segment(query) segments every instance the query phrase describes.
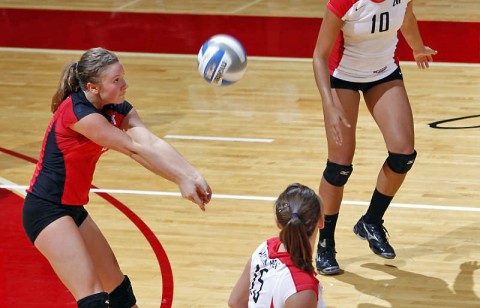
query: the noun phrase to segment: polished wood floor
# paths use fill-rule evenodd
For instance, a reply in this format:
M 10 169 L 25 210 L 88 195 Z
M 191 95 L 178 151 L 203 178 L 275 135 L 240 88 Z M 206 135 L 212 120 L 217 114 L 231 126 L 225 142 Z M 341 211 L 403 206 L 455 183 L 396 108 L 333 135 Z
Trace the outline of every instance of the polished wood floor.
M 314 83 L 310 60 L 251 58 L 246 75 L 239 83 L 227 88 L 213 88 L 196 73 L 196 56 L 154 55 L 120 53 L 130 87 L 127 95 L 151 130 L 160 136 L 192 136 L 242 138 L 247 141 L 167 139 L 205 175 L 215 194 L 205 213 L 176 195 L 159 194 L 178 191 L 174 185 L 147 172 L 128 158 L 112 151 L 105 154 L 98 165 L 94 183 L 98 188 L 117 190 L 110 193 L 134 212 L 154 233 L 163 246 L 171 266 L 174 283 L 173 307 L 225 307 L 230 292 L 249 256 L 261 240 L 277 234 L 273 213 L 273 200 L 289 183 L 298 182 L 317 188 L 326 159 L 326 148 L 319 94 Z M 351 229 L 366 209 L 378 170 L 386 155 L 382 138 L 363 105 L 359 118 L 357 151 L 354 163 L 355 170 L 347 186 L 337 232 L 337 258 L 346 273 L 331 277 L 320 276 L 328 307 L 480 307 L 480 177 L 480 135 L 479 126 L 479 116 L 440 124 L 454 129 L 436 129 L 429 126 L 432 122 L 477 115 L 480 98 L 480 66 L 471 64 L 450 64 L 436 63 L 427 71 L 421 71 L 410 63 L 402 63 L 405 80 L 415 116 L 417 161 L 385 217 L 392 244 L 397 249 L 397 259 L 386 261 L 372 254 L 366 242 L 358 240 Z M 65 62 L 77 59 L 80 52 L 0 49 L 0 143 L 3 147 L 37 159 L 45 128 L 50 119 L 49 102 Z M 88 209 L 111 243 L 124 270 L 132 279 L 140 307 L 158 307 L 162 299 L 162 278 L 157 259 L 145 237 L 127 217 L 99 196 L 93 194 Z M 324 1 L 235 1 L 235 9 L 223 1 L 92 1 L 75 5 L 79 10 L 115 10 L 257 15 L 322 16 Z M 477 0 L 451 1 L 415 0 L 418 17 L 427 20 L 479 20 Z M 34 165 L 11 156 L 0 154 L 0 177 L 19 185 L 28 185 Z M 59 0 L 46 2 L 1 0 L 0 7 L 57 8 L 72 8 L 69 2 Z

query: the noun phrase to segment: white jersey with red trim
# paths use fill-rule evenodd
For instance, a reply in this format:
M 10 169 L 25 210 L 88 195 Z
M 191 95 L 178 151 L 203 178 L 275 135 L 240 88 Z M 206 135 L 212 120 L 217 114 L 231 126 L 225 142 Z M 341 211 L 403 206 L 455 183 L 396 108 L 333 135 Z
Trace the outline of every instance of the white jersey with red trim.
M 322 297 L 322 288 L 319 282 L 314 275 L 308 273 L 294 266 L 287 252 L 278 252 L 281 242 L 278 238 L 272 238 L 262 243 L 255 251 L 252 256 L 250 270 L 250 283 L 248 308 L 255 308 L 263 307 L 268 308 L 280 308 L 285 306 L 285 301 L 292 295 L 298 292 L 306 290 L 312 290 L 317 294 L 318 302 L 317 307 L 322 308 L 326 307 Z
M 379 80 L 389 75 L 398 68 L 398 61 L 395 56 L 396 47 L 398 42 L 397 33 L 403 22 L 407 5 L 410 0 L 329 0 L 327 8 L 344 22 L 340 34 L 332 51 L 329 61 L 330 75 L 343 80 L 354 82 L 369 82 Z

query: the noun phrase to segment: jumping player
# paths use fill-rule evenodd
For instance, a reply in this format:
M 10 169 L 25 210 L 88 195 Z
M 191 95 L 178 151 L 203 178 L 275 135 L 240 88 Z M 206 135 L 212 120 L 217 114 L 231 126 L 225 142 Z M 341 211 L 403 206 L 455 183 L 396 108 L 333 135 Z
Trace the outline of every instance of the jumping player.
M 291 307 L 320 308 L 325 306 L 322 296 L 322 288 L 315 276 L 313 264 L 313 251 L 319 227 L 323 226 L 323 214 L 320 199 L 314 191 L 307 187 L 297 183 L 288 186 L 280 195 L 275 203 L 276 223 L 280 231 L 279 237 L 271 238 L 259 245 L 247 263 L 243 272 L 231 293 L 228 303 L 229 307 Z
M 154 135 L 147 129 L 131 104 L 124 99 L 128 86 L 124 78 L 124 68 L 115 54 L 102 48 L 94 48 L 85 52 L 78 62 L 67 64 L 61 77 L 58 89 L 52 100 L 51 108 L 54 115 L 46 131 L 40 156 L 25 199 L 23 211 L 23 225 L 28 236 L 37 249 L 46 257 L 61 280 L 70 291 L 81 308 L 122 307 L 136 307 L 136 299 L 128 276 L 123 274 L 111 248 L 95 223 L 85 209 L 96 163 L 101 155 L 110 148 L 129 156 L 151 171 L 178 185 L 183 197 L 195 203 L 203 210 L 211 197 L 211 189 L 201 174 L 170 145 Z
M 313 57 L 313 68 L 317 86 L 321 96 L 328 147 L 328 160 L 320 183 L 319 192 L 325 207 L 325 226 L 320 232 L 317 250 L 316 266 L 319 272 L 327 275 L 340 273 L 340 268 L 336 260 L 335 242 L 334 235 L 345 185 L 353 170 L 352 164 L 356 145 L 356 129 L 361 91 L 369 111 L 379 127 L 386 144 L 387 157 L 379 173 L 368 210 L 360 219 L 353 229 L 359 238 L 368 240 L 369 246 L 374 253 L 385 258 L 395 258 L 396 254 L 386 237 L 386 230 L 383 224 L 383 217 L 392 199 L 397 192 L 414 162 L 417 154 L 414 147 L 414 127 L 411 106 L 404 86 L 402 73 L 395 52 L 398 40 L 396 31 L 400 30 L 413 51 L 413 56 L 420 70 L 428 68 L 433 56 L 436 52 L 423 43 L 412 7 L 414 0 L 329 0 L 319 33 Z

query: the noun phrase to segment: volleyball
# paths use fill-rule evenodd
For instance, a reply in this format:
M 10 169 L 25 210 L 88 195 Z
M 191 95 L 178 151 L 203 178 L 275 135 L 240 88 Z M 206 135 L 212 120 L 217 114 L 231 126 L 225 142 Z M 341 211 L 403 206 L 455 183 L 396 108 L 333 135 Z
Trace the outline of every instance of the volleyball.
M 240 80 L 243 76 L 247 67 L 247 56 L 244 48 L 240 42 L 235 38 L 229 35 L 223 34 L 219 34 L 210 38 L 202 45 L 198 54 L 198 70 L 201 76 L 208 82 L 216 86 L 228 86 Z

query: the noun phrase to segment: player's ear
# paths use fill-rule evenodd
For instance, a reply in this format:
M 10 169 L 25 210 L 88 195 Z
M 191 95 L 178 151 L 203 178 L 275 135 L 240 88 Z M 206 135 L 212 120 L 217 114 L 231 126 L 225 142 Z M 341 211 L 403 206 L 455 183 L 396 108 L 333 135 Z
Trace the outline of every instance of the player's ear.
M 282 225 L 279 223 L 277 219 L 275 219 L 276 224 L 279 229 L 281 230 L 282 229 Z
M 319 229 L 323 229 L 324 225 L 324 215 L 322 214 L 318 222 L 318 227 Z
M 89 82 L 87 82 L 86 88 L 88 89 L 86 90 L 94 94 L 98 94 L 98 86 L 96 84 Z

